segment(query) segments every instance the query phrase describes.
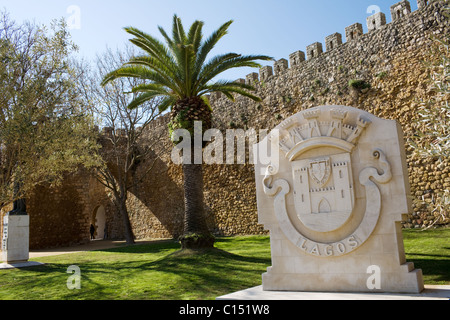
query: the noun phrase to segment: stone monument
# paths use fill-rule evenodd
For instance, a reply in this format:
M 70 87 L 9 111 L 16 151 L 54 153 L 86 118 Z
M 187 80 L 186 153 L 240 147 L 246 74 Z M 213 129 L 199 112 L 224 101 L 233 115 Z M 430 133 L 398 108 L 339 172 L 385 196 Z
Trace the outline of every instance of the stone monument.
M 255 168 L 259 222 L 270 231 L 272 265 L 263 276 L 263 289 L 269 291 L 383 292 L 418 293 L 424 289 L 421 269 L 414 269 L 413 263 L 406 262 L 401 231 L 402 216 L 410 212 L 411 206 L 408 177 L 402 132 L 396 121 L 384 120 L 362 110 L 343 106 L 322 106 L 303 111 L 283 121 L 262 143 L 268 143 L 272 146 L 271 164 L 257 164 Z
M 4 216 L 3 221 L 2 253 L 2 261 L 4 261 L 5 265 L 12 265 L 27 262 L 29 258 L 29 217 L 26 211 L 25 198 L 14 201 L 13 210 L 9 212 Z

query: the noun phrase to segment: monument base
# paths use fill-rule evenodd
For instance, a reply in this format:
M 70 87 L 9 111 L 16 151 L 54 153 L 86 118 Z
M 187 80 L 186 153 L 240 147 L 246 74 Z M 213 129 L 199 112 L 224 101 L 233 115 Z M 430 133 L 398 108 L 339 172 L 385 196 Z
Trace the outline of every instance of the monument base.
M 20 215 L 16 216 L 10 215 L 5 215 L 3 223 L 4 226 L 2 244 L 2 253 L 1 260 L 6 263 L 9 264 L 25 262 L 29 259 L 29 229 L 30 217 L 26 215 Z
M 363 293 L 309 292 L 275 291 L 264 291 L 262 286 L 251 288 L 219 297 L 215 300 L 450 300 L 450 285 L 442 286 L 426 285 L 424 290 L 420 293 L 416 294 L 382 293 Z
M 379 293 L 419 293 L 424 289 L 422 271 L 419 269 L 414 269 L 413 263 L 407 263 L 400 267 L 397 272 L 387 273 L 380 276 L 378 287 L 370 286 L 371 282 L 370 275 L 365 272 L 365 268 L 359 268 L 360 273 L 356 267 L 348 272 L 343 272 L 315 273 L 278 273 L 272 272 L 273 267 L 268 268 L 268 272 L 262 275 L 263 287 L 264 291 L 296 291 L 343 292 L 356 292 Z
M 26 261 L 26 262 L 5 263 L 1 263 L 0 266 L 0 270 L 3 269 L 7 269 L 24 268 L 37 266 L 44 265 L 44 263 L 30 261 Z

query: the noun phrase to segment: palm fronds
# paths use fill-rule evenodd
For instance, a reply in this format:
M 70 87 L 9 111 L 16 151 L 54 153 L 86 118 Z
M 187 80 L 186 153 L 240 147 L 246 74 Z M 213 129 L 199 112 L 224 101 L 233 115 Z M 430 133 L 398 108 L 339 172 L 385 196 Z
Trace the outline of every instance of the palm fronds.
M 257 60 L 274 60 L 270 57 L 262 55 L 249 55 L 245 56 L 234 53 L 229 53 L 216 56 L 205 62 L 209 54 L 222 37 L 228 33 L 228 29 L 233 21 L 231 20 L 225 23 L 214 32 L 205 41 L 202 34 L 204 23 L 201 21 L 195 21 L 186 33 L 181 20 L 178 16 L 174 14 L 171 38 L 161 26 L 159 29 L 165 43 L 150 35 L 138 29 L 129 26 L 124 30 L 134 37 L 130 41 L 144 52 L 144 55 L 134 57 L 120 68 L 106 75 L 102 82 L 102 86 L 121 77 L 131 77 L 144 80 L 144 83 L 134 88 L 132 92 L 141 94 L 130 103 L 129 107 L 134 108 L 158 95 L 164 98 L 159 110 L 164 110 L 172 106 L 179 100 L 194 97 L 199 97 L 212 92 L 220 92 L 234 101 L 234 94 L 240 94 L 256 101 L 261 100 L 252 93 L 254 87 L 240 83 L 224 81 L 213 81 L 216 77 L 225 71 L 235 68 L 244 67 L 261 67 Z

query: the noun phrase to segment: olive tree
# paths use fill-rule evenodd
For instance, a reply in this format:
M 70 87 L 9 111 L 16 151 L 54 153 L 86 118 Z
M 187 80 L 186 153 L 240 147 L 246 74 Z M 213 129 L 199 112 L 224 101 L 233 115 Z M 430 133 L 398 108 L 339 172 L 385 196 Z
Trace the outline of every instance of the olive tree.
M 99 166 L 97 135 L 92 116 L 89 112 L 81 91 L 80 82 L 85 71 L 72 57 L 77 48 L 71 40 L 64 20 L 53 21 L 49 28 L 31 23 L 18 24 L 10 19 L 6 12 L 0 12 L 0 209 L 13 201 L 27 197 L 36 185 L 44 183 L 51 186 L 56 186 L 61 183 L 65 174 L 76 171 L 82 166 L 89 168 Z

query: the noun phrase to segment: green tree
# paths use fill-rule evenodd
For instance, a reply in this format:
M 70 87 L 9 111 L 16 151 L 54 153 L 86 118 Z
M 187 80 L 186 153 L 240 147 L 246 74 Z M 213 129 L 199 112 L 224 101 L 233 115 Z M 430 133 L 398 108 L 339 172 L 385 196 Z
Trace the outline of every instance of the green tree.
M 27 197 L 36 185 L 44 183 L 54 186 L 59 184 L 66 173 L 77 171 L 81 165 L 92 167 L 98 165 L 96 154 L 98 150 L 97 135 L 94 129 L 93 119 L 87 112 L 84 101 L 80 97 L 79 79 L 84 71 L 71 59 L 71 53 L 78 48 L 71 41 L 64 21 L 54 21 L 49 30 L 45 27 L 39 27 L 32 23 L 17 24 L 8 17 L 7 13 L 0 13 L 0 188 L 0 209 L 15 200 Z
M 103 165 L 98 167 L 96 171 L 99 182 L 109 189 L 112 200 L 123 221 L 124 234 L 127 244 L 134 244 L 134 235 L 127 206 L 127 201 L 130 190 L 140 184 L 152 169 L 159 158 L 159 153 L 154 146 L 162 143 L 163 129 L 159 135 L 153 135 L 152 139 L 148 138 L 148 132 L 151 122 L 160 115 L 157 105 L 159 98 L 152 99 L 133 109 L 126 108 L 136 94 L 128 95 L 124 93 L 129 91 L 135 86 L 139 85 L 142 81 L 132 78 L 125 78 L 119 79 L 104 86 L 100 86 L 100 82 L 107 73 L 118 68 L 135 55 L 129 46 L 125 52 L 108 50 L 97 56 L 94 69 L 84 81 L 86 97 L 90 102 L 93 111 L 100 119 L 105 132 L 100 139 L 102 147 L 99 153 L 102 159 Z
M 256 60 L 274 60 L 265 55 L 243 55 L 232 53 L 218 55 L 208 59 L 209 54 L 223 36 L 225 36 L 232 21 L 228 21 L 204 40 L 202 31 L 204 23 L 200 21 L 195 21 L 186 34 L 180 18 L 175 15 L 173 19 L 172 37 L 169 36 L 163 28 L 159 27 L 160 32 L 165 40 L 165 44 L 154 37 L 142 31 L 132 27 L 125 28 L 126 32 L 135 37 L 129 41 L 143 50 L 145 54 L 133 58 L 122 67 L 108 74 L 103 81 L 103 85 L 118 78 L 125 77 L 131 77 L 145 80 L 145 83 L 134 87 L 132 93 L 140 93 L 128 106 L 132 109 L 156 97 L 162 98 L 159 108 L 161 112 L 171 108 L 171 120 L 169 124 L 170 131 L 177 129 L 186 129 L 193 133 L 195 121 L 201 121 L 203 132 L 212 126 L 212 111 L 206 95 L 213 92 L 220 92 L 233 101 L 235 93 L 257 101 L 261 99 L 250 92 L 256 89 L 249 85 L 232 81 L 214 81 L 216 77 L 227 70 L 240 67 L 260 67 Z M 214 243 L 214 238 L 211 234 L 205 221 L 203 193 L 203 173 L 201 164 L 194 164 L 192 160 L 190 164 L 183 164 L 184 182 L 185 214 L 184 234 L 179 238 L 183 248 L 191 248 L 212 247 Z

